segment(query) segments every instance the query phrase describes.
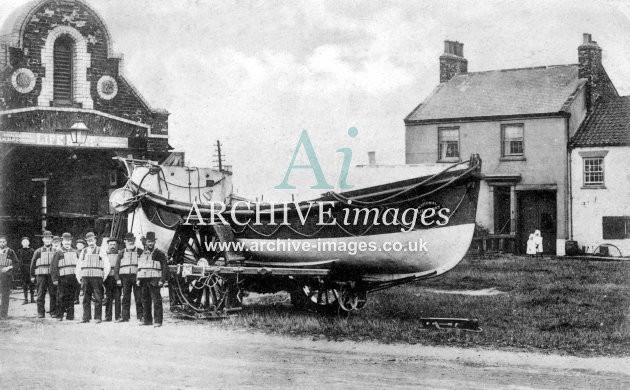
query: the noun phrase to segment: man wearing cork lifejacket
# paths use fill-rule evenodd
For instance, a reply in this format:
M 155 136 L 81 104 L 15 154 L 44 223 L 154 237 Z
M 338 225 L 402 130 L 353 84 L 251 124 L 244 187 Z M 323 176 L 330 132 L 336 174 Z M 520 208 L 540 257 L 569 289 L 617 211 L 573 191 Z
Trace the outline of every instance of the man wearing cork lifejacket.
M 103 283 L 104 278 L 109 274 L 111 268 L 109 260 L 107 256 L 100 253 L 100 248 L 96 246 L 96 235 L 91 232 L 86 234 L 86 241 L 88 246 L 82 250 L 77 263 L 76 274 L 81 276 L 81 282 L 84 290 L 83 305 L 83 314 L 82 323 L 88 323 L 91 319 L 91 306 L 92 298 L 94 298 L 94 319 L 97 324 L 102 322 Z
M 112 321 L 112 306 L 114 306 L 114 310 L 115 320 L 118 322 L 121 318 L 121 287 L 116 283 L 115 274 L 115 269 L 118 264 L 119 257 L 117 241 L 114 237 L 107 240 L 107 256 L 111 266 L 109 274 L 105 276 L 104 284 L 105 290 L 105 321 L 108 322 Z
M 117 285 L 122 287 L 122 318 L 119 322 L 128 322 L 130 318 L 130 313 L 131 295 L 133 290 L 137 319 L 142 322 L 143 310 L 141 299 L 140 288 L 136 285 L 138 269 L 138 260 L 142 253 L 142 249 L 136 247 L 135 242 L 136 240 L 134 234 L 130 232 L 124 236 L 125 248 L 119 252 L 118 261 L 114 269 L 114 274 Z
M 66 315 L 66 320 L 74 320 L 74 298 L 77 285 L 75 271 L 78 259 L 76 252 L 72 247 L 72 235 L 69 233 L 63 233 L 62 237 L 62 245 L 61 250 L 56 252 L 50 264 L 50 272 L 53 285 L 57 286 L 57 295 L 58 321 L 63 320 L 64 312 Z
M 49 231 L 43 231 L 42 240 L 44 245 L 36 250 L 31 261 L 30 273 L 32 282 L 36 283 L 37 299 L 36 297 L 38 318 L 45 318 L 45 298 L 46 292 L 48 292 L 50 301 L 49 307 L 51 316 L 56 318 L 57 310 L 57 288 L 52 284 L 52 280 L 50 276 L 50 263 L 54 255 L 55 251 L 52 246 L 53 234 Z
M 166 255 L 161 251 L 155 247 L 156 236 L 154 232 L 147 232 L 146 237 L 146 245 L 144 250 L 138 261 L 137 285 L 141 288 L 143 312 L 143 321 L 140 325 L 152 325 L 153 322 L 155 327 L 161 327 L 163 320 L 162 298 L 159 291 L 166 281 L 168 270 Z M 152 316 L 151 307 L 153 303 L 154 316 Z
M 13 269 L 18 268 L 17 272 L 19 272 L 19 261 L 16 254 L 11 248 L 7 247 L 7 241 L 6 236 L 0 234 L 0 320 L 4 320 L 8 318 L 9 299 L 13 281 Z

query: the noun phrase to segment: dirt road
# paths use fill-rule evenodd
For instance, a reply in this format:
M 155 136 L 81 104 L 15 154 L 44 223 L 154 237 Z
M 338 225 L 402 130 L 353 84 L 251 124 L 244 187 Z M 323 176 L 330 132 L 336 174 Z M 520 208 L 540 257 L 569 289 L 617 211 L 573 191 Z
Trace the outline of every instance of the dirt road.
M 163 328 L 143 327 L 134 322 L 126 323 L 79 324 L 75 322 L 34 319 L 35 304 L 21 306 L 19 301 L 13 301 L 10 312 L 13 318 L 0 324 L 0 389 L 70 388 L 152 388 L 361 388 L 433 388 L 437 389 L 494 388 L 630 388 L 630 359 L 610 358 L 585 358 L 411 345 L 387 345 L 371 343 L 333 342 L 274 336 L 237 330 L 227 331 L 212 323 L 184 321 L 167 316 Z

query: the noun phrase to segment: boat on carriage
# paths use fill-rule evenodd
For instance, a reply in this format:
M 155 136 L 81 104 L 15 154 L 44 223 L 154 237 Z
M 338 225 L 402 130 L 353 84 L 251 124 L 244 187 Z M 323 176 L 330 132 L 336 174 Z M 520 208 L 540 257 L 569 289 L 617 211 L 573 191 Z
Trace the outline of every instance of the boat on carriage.
M 280 204 L 251 202 L 232 194 L 232 172 L 212 169 L 165 165 L 147 161 L 118 158 L 127 168 L 129 179 L 125 186 L 112 194 L 110 202 L 127 221 L 127 230 L 142 236 L 147 230 L 156 232 L 158 247 L 167 252 L 174 278 L 169 282 L 172 309 L 194 316 L 237 309 L 241 291 L 268 293 L 284 290 L 290 292 L 292 302 L 297 305 L 348 311 L 358 310 L 364 306 L 369 292 L 440 275 L 455 267 L 465 255 L 473 236 L 481 173 L 481 159 L 475 154 L 467 161 L 450 165 L 434 173 L 345 192 L 328 192 L 313 200 Z

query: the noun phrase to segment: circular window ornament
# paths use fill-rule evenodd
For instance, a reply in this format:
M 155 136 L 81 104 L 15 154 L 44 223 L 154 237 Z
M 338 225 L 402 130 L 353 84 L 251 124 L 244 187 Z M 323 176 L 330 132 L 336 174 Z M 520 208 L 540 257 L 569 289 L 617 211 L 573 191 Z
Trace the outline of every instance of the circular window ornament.
M 116 81 L 113 77 L 109 76 L 102 76 L 99 80 L 97 84 L 97 90 L 101 98 L 105 100 L 109 100 L 113 99 L 116 95 L 118 91 L 118 86 Z
M 13 72 L 11 80 L 13 86 L 18 92 L 26 94 L 30 92 L 34 89 L 36 82 L 36 78 L 34 74 L 30 69 L 25 68 L 21 68 Z

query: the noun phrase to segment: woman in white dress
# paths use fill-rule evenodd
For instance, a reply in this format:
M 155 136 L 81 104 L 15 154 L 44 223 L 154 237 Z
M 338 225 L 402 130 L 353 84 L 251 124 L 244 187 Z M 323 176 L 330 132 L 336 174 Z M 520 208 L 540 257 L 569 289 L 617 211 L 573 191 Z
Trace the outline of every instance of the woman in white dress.
M 536 245 L 534 239 L 534 234 L 530 234 L 527 242 L 526 249 L 526 254 L 532 257 L 536 255 Z
M 536 254 L 541 256 L 542 258 L 543 254 L 543 238 L 541 235 L 540 230 L 535 230 L 534 237 L 534 242 L 536 246 Z

